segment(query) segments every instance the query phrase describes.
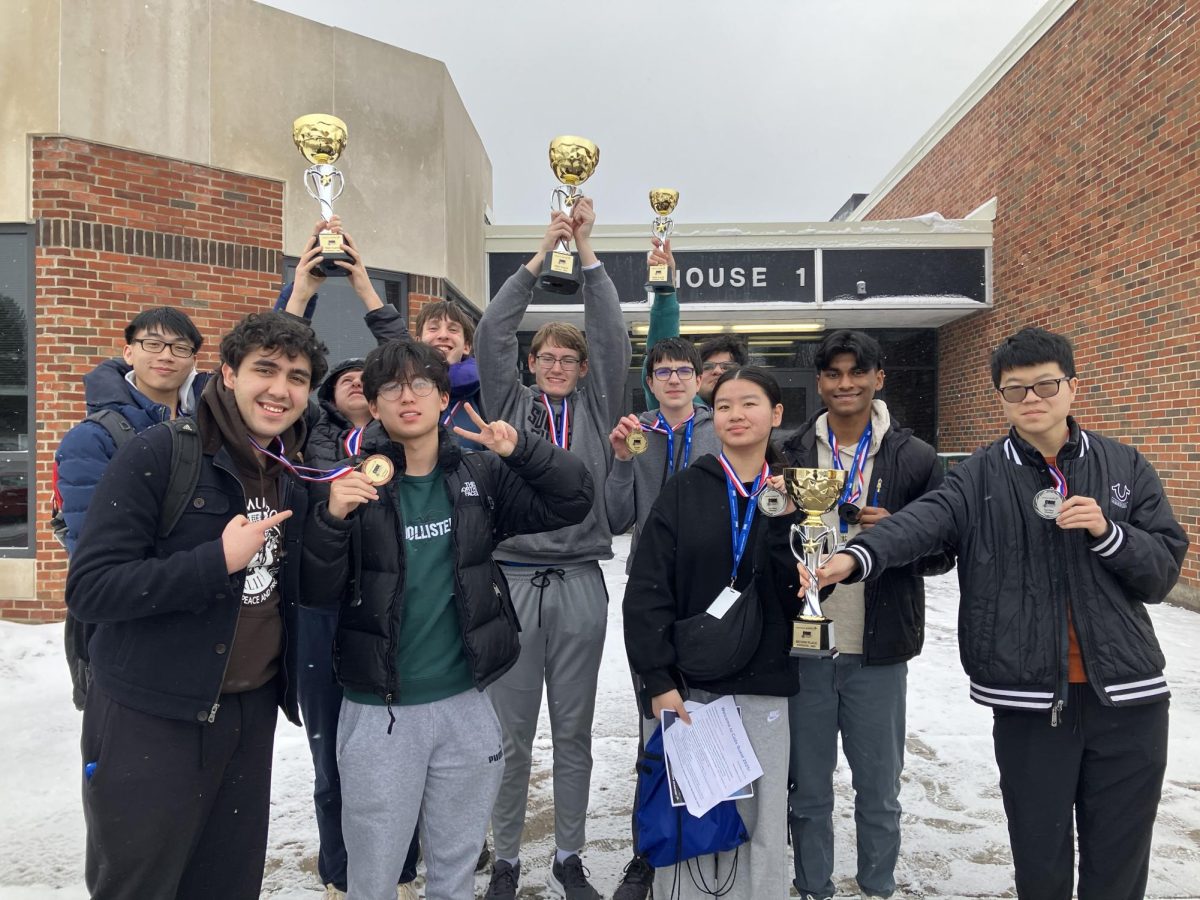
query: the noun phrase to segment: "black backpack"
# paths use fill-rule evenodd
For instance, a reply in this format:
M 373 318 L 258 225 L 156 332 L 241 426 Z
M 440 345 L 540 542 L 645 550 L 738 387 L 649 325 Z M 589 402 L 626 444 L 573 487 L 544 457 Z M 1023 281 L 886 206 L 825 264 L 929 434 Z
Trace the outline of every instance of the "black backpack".
M 180 417 L 164 423 L 171 431 L 172 443 L 171 464 L 167 489 L 160 512 L 157 536 L 161 539 L 170 534 L 182 515 L 197 485 L 202 457 L 202 448 L 195 420 L 189 417 Z M 78 621 L 68 612 L 64 625 L 65 650 L 73 685 L 73 700 L 77 709 L 82 711 L 88 684 L 88 643 L 96 626 Z M 91 414 L 82 421 L 93 421 L 105 428 L 112 437 L 118 450 L 136 434 L 132 426 L 124 416 L 114 410 L 106 409 Z M 50 524 L 57 538 L 64 546 L 67 528 L 57 501 Z

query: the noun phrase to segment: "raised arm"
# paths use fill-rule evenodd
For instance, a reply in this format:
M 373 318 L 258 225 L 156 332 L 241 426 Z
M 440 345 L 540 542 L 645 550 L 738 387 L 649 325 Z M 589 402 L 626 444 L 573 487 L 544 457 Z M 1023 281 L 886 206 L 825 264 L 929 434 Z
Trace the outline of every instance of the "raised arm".
M 645 347 L 646 354 L 661 339 L 678 337 L 680 333 L 680 308 L 676 292 L 666 293 L 655 293 L 650 308 Z M 669 238 L 665 243 L 656 238 L 651 238 L 655 248 L 650 253 L 648 261 L 650 265 L 668 264 L 671 279 L 674 280 L 676 269 Z M 642 368 L 642 384 L 648 411 L 658 409 L 658 401 L 647 385 L 648 372 L 644 360 Z

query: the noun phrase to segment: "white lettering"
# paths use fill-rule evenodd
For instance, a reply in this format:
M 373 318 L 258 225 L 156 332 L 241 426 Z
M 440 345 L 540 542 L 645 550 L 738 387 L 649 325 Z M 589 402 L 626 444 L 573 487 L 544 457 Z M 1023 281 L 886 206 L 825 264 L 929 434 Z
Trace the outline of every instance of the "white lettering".
M 799 285 L 803 288 L 806 284 L 806 268 L 801 268 L 796 270 L 796 272 L 799 276 Z
M 755 287 L 766 287 L 766 275 L 767 269 L 764 267 L 755 267 L 752 269 L 753 285 Z
M 745 270 L 740 267 L 734 267 L 730 273 L 730 287 L 743 287 L 745 284 Z
M 716 270 L 719 276 L 714 276 L 714 270 L 710 268 L 708 271 L 708 275 L 710 286 L 716 288 L 724 286 L 725 276 L 725 272 L 724 267 L 722 267 Z
M 685 276 L 688 286 L 694 288 L 699 287 L 703 284 L 704 274 L 702 270 L 693 268 L 689 268 Z M 694 281 L 692 275 L 696 276 Z

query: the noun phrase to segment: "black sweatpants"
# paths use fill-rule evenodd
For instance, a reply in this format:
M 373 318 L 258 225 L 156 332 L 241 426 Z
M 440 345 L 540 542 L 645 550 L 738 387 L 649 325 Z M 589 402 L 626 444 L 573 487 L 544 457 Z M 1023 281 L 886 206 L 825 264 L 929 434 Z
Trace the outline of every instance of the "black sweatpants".
M 213 725 L 161 718 L 120 705 L 93 683 L 88 690 L 83 719 L 83 805 L 87 831 L 85 878 L 92 900 L 207 900 L 218 897 L 258 900 L 262 880 L 268 827 L 273 742 L 277 712 L 278 688 L 274 681 L 251 692 L 222 695 L 220 708 Z M 96 763 L 89 778 L 88 763 Z
M 1122 708 L 1102 706 L 1090 684 L 1070 685 L 1068 701 L 1057 727 L 1052 727 L 1050 712 L 994 710 L 994 743 L 1015 868 L 1016 889 L 1021 900 L 1071 900 L 1074 874 L 1074 826 L 1079 830 L 1079 900 L 1139 900 L 1144 896 L 1148 873 L 1152 835 L 1167 759 L 1168 701 Z

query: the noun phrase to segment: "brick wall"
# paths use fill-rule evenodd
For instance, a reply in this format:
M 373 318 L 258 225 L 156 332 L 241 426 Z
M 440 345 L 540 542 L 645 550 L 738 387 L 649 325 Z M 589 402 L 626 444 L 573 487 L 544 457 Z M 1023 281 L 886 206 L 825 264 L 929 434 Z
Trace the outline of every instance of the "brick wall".
M 277 295 L 282 245 L 283 187 L 282 183 L 65 138 L 39 138 L 32 141 L 32 213 L 37 225 L 35 343 L 37 382 L 35 399 L 37 414 L 35 515 L 38 519 L 35 598 L 0 601 L 0 618 L 30 621 L 61 618 L 66 556 L 43 523 L 49 508 L 52 455 L 62 434 L 84 414 L 82 375 L 103 358 L 120 354 L 124 326 L 142 307 L 174 304 L 189 313 L 207 340 L 196 363 L 203 369 L 216 366 L 219 337 L 247 312 L 263 308 Z
M 429 303 L 445 299 L 442 279 L 430 276 L 412 275 L 409 279 L 408 306 L 408 323 L 414 323 L 422 307 Z
M 987 355 L 1002 337 L 1030 323 L 1068 334 L 1075 343 L 1082 392 L 1075 411 L 1086 426 L 1140 447 L 1160 473 L 1175 511 L 1194 542 L 1200 538 L 1200 114 L 1200 7 L 1172 0 L 1080 0 L 870 213 L 869 218 L 899 218 L 937 210 L 947 217 L 961 217 L 991 197 L 999 197 L 994 232 L 994 309 L 940 330 L 940 450 L 965 452 L 993 439 L 1005 425 L 986 370 Z M 1182 594 L 1200 598 L 1200 555 L 1192 551 L 1184 566 Z

